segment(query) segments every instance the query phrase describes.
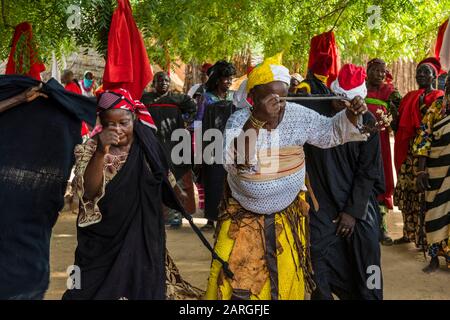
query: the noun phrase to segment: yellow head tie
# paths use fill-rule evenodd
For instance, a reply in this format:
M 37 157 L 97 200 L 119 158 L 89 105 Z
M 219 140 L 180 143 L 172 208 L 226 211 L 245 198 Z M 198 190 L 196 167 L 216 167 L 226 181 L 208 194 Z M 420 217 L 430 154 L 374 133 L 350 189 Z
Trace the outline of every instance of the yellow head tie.
M 275 56 L 265 59 L 262 64 L 256 66 L 248 76 L 247 89 L 247 93 L 253 88 L 258 85 L 266 84 L 275 81 L 280 81 L 285 82 L 288 86 L 290 83 L 290 79 L 291 77 L 288 69 L 281 64 L 282 57 L 282 53 L 275 54 Z

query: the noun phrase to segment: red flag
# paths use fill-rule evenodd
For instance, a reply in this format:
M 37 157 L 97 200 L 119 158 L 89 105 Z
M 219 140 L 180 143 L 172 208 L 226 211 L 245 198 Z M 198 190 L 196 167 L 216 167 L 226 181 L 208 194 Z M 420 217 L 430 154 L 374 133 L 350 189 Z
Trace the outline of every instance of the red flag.
M 309 56 L 308 69 L 312 68 L 316 61 L 319 53 L 323 53 L 327 54 L 332 59 L 332 63 L 329 72 L 327 84 L 329 86 L 337 77 L 339 72 L 340 64 L 340 60 L 337 46 L 335 38 L 333 31 L 329 31 L 315 36 L 311 39 L 310 50 Z
M 132 15 L 131 6 L 129 0 L 118 0 L 118 6 L 113 14 L 108 39 L 108 47 L 106 63 L 103 78 L 103 90 L 122 88 L 128 90 L 135 100 L 140 100 L 144 90 L 147 85 L 152 79 L 153 75 L 142 36 L 136 25 Z
M 449 18 L 440 26 L 438 33 L 435 49 L 435 57 L 439 59 L 441 63 L 443 69 L 447 71 L 450 69 L 450 29 L 448 28 L 449 24 Z
M 13 38 L 9 57 L 6 68 L 5 74 L 23 74 L 41 81 L 40 72 L 45 71 L 45 65 L 41 62 L 37 51 L 37 47 L 33 39 L 31 23 L 23 22 L 16 26 Z
M 437 39 L 435 47 L 435 57 L 438 58 L 440 57 L 440 53 L 444 37 L 444 34 L 447 28 L 449 20 L 447 19 L 440 27 L 438 33 Z

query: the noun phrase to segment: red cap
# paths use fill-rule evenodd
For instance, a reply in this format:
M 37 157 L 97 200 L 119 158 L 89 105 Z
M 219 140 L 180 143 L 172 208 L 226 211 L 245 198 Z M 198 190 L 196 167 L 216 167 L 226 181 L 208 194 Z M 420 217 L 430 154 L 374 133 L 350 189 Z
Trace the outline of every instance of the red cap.
M 339 86 L 345 90 L 350 90 L 359 87 L 365 83 L 366 76 L 366 72 L 365 68 L 351 64 L 345 64 L 341 69 L 339 73 L 338 78 Z
M 314 63 L 311 67 L 311 71 L 316 74 L 323 76 L 328 76 L 333 62 L 332 58 L 328 53 L 320 52 L 316 58 Z
M 442 69 L 441 64 L 438 58 L 432 57 L 430 57 L 423 60 L 419 63 L 417 67 L 422 66 L 420 65 L 426 64 L 433 68 L 435 71 L 436 76 L 438 76 L 444 73 Z
M 201 66 L 201 72 L 206 73 L 207 73 L 208 69 L 213 66 L 211 65 L 213 64 L 205 63 Z

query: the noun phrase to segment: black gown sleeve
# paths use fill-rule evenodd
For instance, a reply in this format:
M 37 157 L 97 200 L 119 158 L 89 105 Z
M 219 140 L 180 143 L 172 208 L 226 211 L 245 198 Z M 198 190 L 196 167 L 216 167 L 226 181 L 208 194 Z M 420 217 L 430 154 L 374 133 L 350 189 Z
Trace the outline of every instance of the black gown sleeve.
M 186 118 L 184 119 L 188 122 L 192 120 L 195 117 L 197 109 L 197 105 L 195 100 L 189 96 L 184 94 L 180 94 L 182 95 L 179 95 L 180 102 L 179 103 L 179 107 L 182 113 Z
M 357 168 L 353 180 L 353 184 L 351 192 L 343 211 L 358 219 L 364 219 L 366 215 L 368 202 L 370 197 L 375 191 L 375 185 L 380 183 L 383 178 L 380 142 L 379 134 L 375 133 L 370 136 L 366 142 L 360 143 L 360 150 L 357 164 Z

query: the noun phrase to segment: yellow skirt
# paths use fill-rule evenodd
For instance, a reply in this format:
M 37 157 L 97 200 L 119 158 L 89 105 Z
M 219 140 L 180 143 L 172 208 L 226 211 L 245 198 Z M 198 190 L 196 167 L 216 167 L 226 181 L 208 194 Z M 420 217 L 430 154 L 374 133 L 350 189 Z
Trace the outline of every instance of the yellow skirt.
M 278 234 L 277 238 L 278 244 L 277 256 L 278 276 L 278 298 L 281 300 L 303 300 L 305 296 L 305 281 L 303 269 L 301 266 L 306 261 L 301 261 L 292 230 L 287 215 L 293 210 L 301 210 L 298 205 L 292 204 L 290 207 L 275 215 L 275 223 L 277 228 L 281 230 Z M 229 279 L 225 277 L 220 277 L 222 266 L 219 261 L 213 260 L 210 273 L 205 299 L 210 300 L 215 300 L 220 299 L 227 300 L 231 299 L 233 290 Z M 232 221 L 230 217 L 222 221 L 219 228 L 217 240 L 214 248 L 216 252 L 223 260 L 228 261 L 232 252 L 236 240 L 229 238 L 229 231 Z M 259 293 L 250 295 L 250 300 L 271 300 L 271 292 L 270 277 L 268 277 Z M 303 215 L 297 225 L 298 227 L 297 233 L 305 249 L 306 237 L 304 231 L 306 219 Z M 296 201 L 305 199 L 303 192 Z M 304 255 L 310 254 L 305 250 Z

